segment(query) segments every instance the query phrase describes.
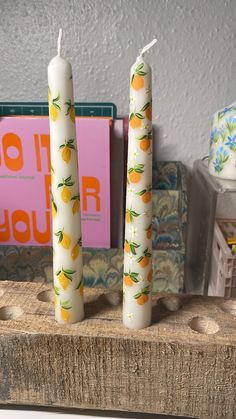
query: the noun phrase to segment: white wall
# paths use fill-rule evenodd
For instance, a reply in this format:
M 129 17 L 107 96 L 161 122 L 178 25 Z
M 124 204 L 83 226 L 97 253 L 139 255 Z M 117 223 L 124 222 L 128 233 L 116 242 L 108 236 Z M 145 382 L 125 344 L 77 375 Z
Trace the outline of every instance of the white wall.
M 47 65 L 50 59 L 56 52 L 56 43 L 59 26 L 64 29 L 63 55 L 69 59 L 73 65 L 75 85 L 75 97 L 77 101 L 112 101 L 117 104 L 119 114 L 123 115 L 128 113 L 129 70 L 140 49 L 156 36 L 159 44 L 149 52 L 147 57 L 153 68 L 153 93 L 154 121 L 158 126 L 158 146 L 154 148 L 156 156 L 160 159 L 171 160 L 179 159 L 188 164 L 208 153 L 208 145 L 211 113 L 236 100 L 236 46 L 235 39 L 236 17 L 236 0 L 60 0 L 0 0 L 0 101 L 47 101 Z

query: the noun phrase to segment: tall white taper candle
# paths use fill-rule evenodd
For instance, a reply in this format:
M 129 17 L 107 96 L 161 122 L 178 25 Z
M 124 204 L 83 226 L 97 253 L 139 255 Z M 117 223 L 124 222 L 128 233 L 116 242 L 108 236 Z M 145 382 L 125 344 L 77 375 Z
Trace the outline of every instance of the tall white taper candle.
M 144 53 L 156 43 L 154 39 L 151 43 L 144 47 L 131 69 L 130 88 L 130 105 L 129 128 L 128 157 L 127 180 L 126 213 L 124 254 L 123 301 L 123 322 L 126 327 L 136 329 L 141 329 L 151 325 L 151 309 L 152 305 L 151 301 L 152 281 L 152 91 L 151 68 L 145 61 L 143 57 Z
M 48 94 L 50 129 L 51 171 L 52 208 L 53 224 L 53 266 L 55 301 L 55 318 L 60 323 L 74 323 L 82 320 L 84 316 L 82 266 L 81 235 L 80 204 L 78 173 L 78 165 L 75 122 L 75 116 L 73 90 L 72 73 L 71 64 L 61 57 L 61 40 L 62 32 L 60 29 L 58 40 L 58 54 L 50 62 L 48 68 Z

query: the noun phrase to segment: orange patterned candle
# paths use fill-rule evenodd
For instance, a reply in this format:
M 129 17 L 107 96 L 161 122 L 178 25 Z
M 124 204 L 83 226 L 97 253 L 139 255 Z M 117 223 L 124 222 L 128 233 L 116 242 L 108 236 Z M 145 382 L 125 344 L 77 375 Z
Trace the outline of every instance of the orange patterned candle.
M 60 29 L 58 41 L 58 55 L 51 60 L 48 67 L 48 79 L 49 89 L 48 94 L 50 129 L 51 169 L 52 210 L 53 226 L 53 266 L 55 301 L 55 314 L 56 320 L 60 323 L 74 323 L 82 320 L 84 316 L 83 295 L 82 263 L 81 244 L 81 228 L 78 171 L 77 148 L 76 141 L 75 118 L 73 91 L 72 71 L 71 64 L 60 56 L 61 45 L 61 37 L 62 33 Z
M 127 182 L 125 236 L 124 250 L 123 303 L 123 322 L 126 327 L 136 329 L 141 329 L 151 325 L 151 310 L 152 272 L 152 101 L 151 68 L 145 61 L 143 57 L 144 53 L 156 43 L 155 39 L 141 51 L 141 52 L 135 63 L 131 68 L 130 91 L 129 141 L 128 146 L 128 157 Z

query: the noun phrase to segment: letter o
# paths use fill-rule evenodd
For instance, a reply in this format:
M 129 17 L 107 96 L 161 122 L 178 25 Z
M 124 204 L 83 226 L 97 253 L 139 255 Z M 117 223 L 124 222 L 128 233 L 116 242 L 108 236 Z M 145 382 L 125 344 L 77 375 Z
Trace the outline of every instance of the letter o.
M 12 221 L 13 235 L 16 241 L 20 243 L 25 243 L 29 241 L 30 239 L 30 223 L 29 216 L 25 211 L 21 210 L 17 210 L 12 213 Z M 24 231 L 20 231 L 16 228 L 18 223 L 24 223 L 25 225 L 25 229 Z
M 3 149 L 4 158 L 6 167 L 10 170 L 15 171 L 21 170 L 22 169 L 24 164 L 23 157 L 23 152 L 21 140 L 16 134 L 12 133 L 8 133 L 4 135 L 2 139 Z M 8 155 L 8 151 L 9 147 L 13 147 L 17 150 L 18 154 L 16 157 L 11 157 Z

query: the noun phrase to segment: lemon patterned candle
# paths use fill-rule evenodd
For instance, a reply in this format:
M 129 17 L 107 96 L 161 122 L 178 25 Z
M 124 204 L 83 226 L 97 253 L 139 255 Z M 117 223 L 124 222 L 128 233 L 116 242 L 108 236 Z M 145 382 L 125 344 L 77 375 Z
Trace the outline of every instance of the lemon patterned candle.
M 51 60 L 48 67 L 48 81 L 49 87 L 48 94 L 50 129 L 51 169 L 51 177 L 53 232 L 53 267 L 55 300 L 55 314 L 56 320 L 60 323 L 74 323 L 82 320 L 84 316 L 82 266 L 80 205 L 79 196 L 78 168 L 73 91 L 72 70 L 70 63 L 60 56 L 61 34 L 60 29 L 58 41 L 58 55 Z
M 129 128 L 128 158 L 127 179 L 126 212 L 124 254 L 123 299 L 123 322 L 126 327 L 136 329 L 141 329 L 150 325 L 151 321 L 151 308 L 152 272 L 152 102 L 151 69 L 149 65 L 144 61 L 143 54 L 157 41 L 154 40 L 142 50 L 140 55 L 131 69 L 130 88 L 130 105 Z

